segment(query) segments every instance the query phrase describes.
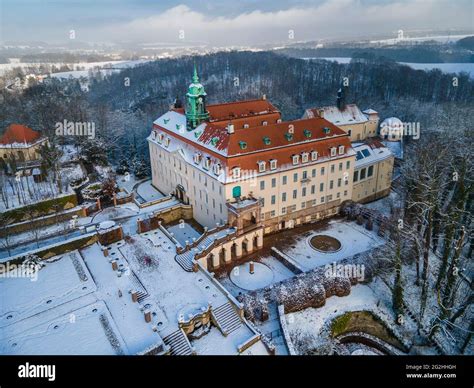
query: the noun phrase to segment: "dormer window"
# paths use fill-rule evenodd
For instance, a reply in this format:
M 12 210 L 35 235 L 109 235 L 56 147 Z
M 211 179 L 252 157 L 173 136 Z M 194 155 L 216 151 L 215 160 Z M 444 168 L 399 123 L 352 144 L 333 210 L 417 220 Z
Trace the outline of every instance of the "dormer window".
M 342 144 L 340 147 L 339 145 L 339 155 L 340 155 L 344 154 L 345 150 L 345 148 Z
M 271 143 L 271 139 L 269 137 L 265 136 L 264 138 L 263 136 L 263 143 L 266 145 L 270 145 Z
M 305 128 L 303 132 L 305 137 L 307 138 L 311 138 L 312 136 L 312 132 L 310 130 L 306 129 Z
M 232 175 L 234 179 L 240 178 L 241 174 L 241 170 L 240 167 L 234 167 L 232 171 Z
M 259 172 L 264 172 L 266 168 L 266 162 L 264 161 L 259 161 L 258 164 Z
M 211 140 L 211 144 L 214 146 L 216 146 L 219 140 L 219 137 L 213 137 Z
M 210 157 L 206 157 L 204 160 L 204 163 L 203 168 L 207 170 L 209 170 L 209 169 L 211 165 L 211 159 Z
M 288 132 L 286 134 L 285 132 L 285 137 L 287 141 L 289 141 L 293 140 L 293 134 Z
M 247 143 L 243 141 L 240 141 L 239 144 L 240 149 L 245 150 L 247 147 Z
M 195 153 L 193 159 L 194 159 L 194 163 L 197 164 L 199 164 L 201 160 L 201 154 L 199 153 Z
M 312 151 L 311 154 L 311 159 L 312 161 L 316 161 L 318 157 L 318 152 L 316 151 Z
M 336 155 L 336 151 L 337 151 L 336 147 L 331 147 L 330 152 L 331 157 L 337 156 Z
M 249 128 L 249 124 L 245 123 L 243 126 L 243 128 Z
M 325 134 L 329 134 L 330 132 L 330 128 L 328 127 L 324 127 L 323 130 L 324 135 Z
M 267 121 L 263 121 L 262 124 L 263 126 L 267 126 L 268 124 L 268 122 Z
M 217 164 L 214 164 L 213 169 L 215 175 L 220 175 L 222 169 L 220 164 L 219 163 L 215 163 Z
M 162 133 L 158 134 L 158 143 L 160 143 L 160 145 L 163 141 L 164 135 L 165 134 Z
M 281 119 L 277 119 L 277 121 L 276 121 L 278 124 L 282 122 L 282 120 Z
M 299 155 L 293 155 L 292 157 L 293 165 L 297 165 L 299 162 Z
M 309 159 L 309 154 L 307 152 L 303 152 L 302 155 L 302 163 L 307 163 Z
M 170 139 L 171 138 L 167 137 L 165 139 L 165 147 L 168 147 L 170 143 Z
M 276 170 L 277 168 L 277 161 L 276 159 L 272 159 L 271 161 L 270 159 L 270 169 L 272 170 Z

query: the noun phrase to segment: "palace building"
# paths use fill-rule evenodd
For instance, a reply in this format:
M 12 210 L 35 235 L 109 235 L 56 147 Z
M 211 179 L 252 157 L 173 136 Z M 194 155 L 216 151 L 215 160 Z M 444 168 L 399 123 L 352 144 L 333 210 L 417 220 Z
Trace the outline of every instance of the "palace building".
M 351 135 L 347 131 L 319 114 L 292 121 L 283 121 L 280 111 L 264 97 L 260 99 L 210 105 L 206 103 L 206 93 L 195 69 L 184 106 L 177 100 L 171 109 L 154 121 L 152 132 L 148 138 L 151 163 L 153 185 L 164 193 L 171 193 L 184 203 L 192 205 L 194 219 L 208 228 L 226 224 L 242 229 L 261 227 L 267 233 L 328 217 L 337 214 L 342 203 L 354 199 L 354 179 L 357 173 L 357 193 L 365 198 L 373 194 L 366 191 L 364 182 L 373 182 L 368 179 L 369 167 L 372 177 L 380 171 L 368 165 L 366 174 L 357 172 L 360 159 L 351 144 Z M 368 190 L 390 187 L 391 171 L 389 176 L 384 175 L 384 184 L 378 182 Z M 378 163 L 379 158 L 373 156 L 372 161 Z

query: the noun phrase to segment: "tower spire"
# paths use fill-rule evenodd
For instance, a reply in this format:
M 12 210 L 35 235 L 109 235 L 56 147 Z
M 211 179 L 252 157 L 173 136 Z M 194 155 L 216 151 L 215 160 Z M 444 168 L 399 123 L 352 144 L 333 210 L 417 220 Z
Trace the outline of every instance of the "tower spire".
M 194 69 L 192 81 L 193 83 L 198 84 L 199 82 L 199 77 L 198 77 L 196 64 L 194 61 Z

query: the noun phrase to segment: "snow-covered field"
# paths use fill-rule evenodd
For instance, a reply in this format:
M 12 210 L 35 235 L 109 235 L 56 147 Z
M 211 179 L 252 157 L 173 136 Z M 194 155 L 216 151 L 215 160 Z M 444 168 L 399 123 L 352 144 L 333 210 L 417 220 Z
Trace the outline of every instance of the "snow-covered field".
M 438 69 L 445 73 L 459 73 L 464 72 L 469 74 L 471 78 L 474 78 L 474 63 L 412 63 L 400 62 L 400 64 L 403 64 L 417 70 L 422 70 L 429 71 L 434 69 Z
M 414 69 L 418 70 L 422 70 L 429 71 L 433 69 L 438 69 L 445 73 L 458 73 L 465 72 L 469 74 L 471 78 L 474 78 L 474 63 L 420 63 L 398 62 L 403 65 L 406 65 Z M 352 57 L 311 57 L 307 58 L 302 58 L 308 60 L 325 60 L 332 61 L 336 62 L 340 64 L 347 64 L 351 62 Z
M 99 68 L 104 68 L 123 69 L 129 67 L 133 67 L 148 62 L 148 60 L 132 60 L 128 61 L 112 61 L 90 62 L 81 62 L 72 64 L 64 63 L 43 63 L 47 65 L 59 67 L 66 65 L 73 68 L 73 71 L 65 72 L 53 73 L 52 76 L 58 78 L 67 78 L 69 77 L 78 78 L 82 76 L 87 77 L 90 69 Z M 7 71 L 17 68 L 26 68 L 30 67 L 39 68 L 41 64 L 39 63 L 34 63 L 12 62 L 14 63 L 0 64 L 0 77 Z

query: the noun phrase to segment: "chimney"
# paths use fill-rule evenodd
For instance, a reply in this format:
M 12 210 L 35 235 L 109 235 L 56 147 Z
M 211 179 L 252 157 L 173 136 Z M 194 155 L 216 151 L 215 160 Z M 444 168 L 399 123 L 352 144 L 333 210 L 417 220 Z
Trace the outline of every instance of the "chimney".
M 119 270 L 118 269 L 118 265 L 116 260 L 114 260 L 110 263 L 112 264 L 112 269 L 115 271 Z
M 262 100 L 266 100 L 266 94 L 263 94 L 262 96 Z
M 324 118 L 324 109 L 319 109 L 318 114 L 321 118 Z
M 254 262 L 252 261 L 250 261 L 249 266 L 249 272 L 250 274 L 254 274 Z
M 227 132 L 230 134 L 234 133 L 234 125 L 229 123 L 227 127 Z
M 135 304 L 138 300 L 138 292 L 136 290 L 132 290 L 131 295 L 133 304 L 134 302 Z

